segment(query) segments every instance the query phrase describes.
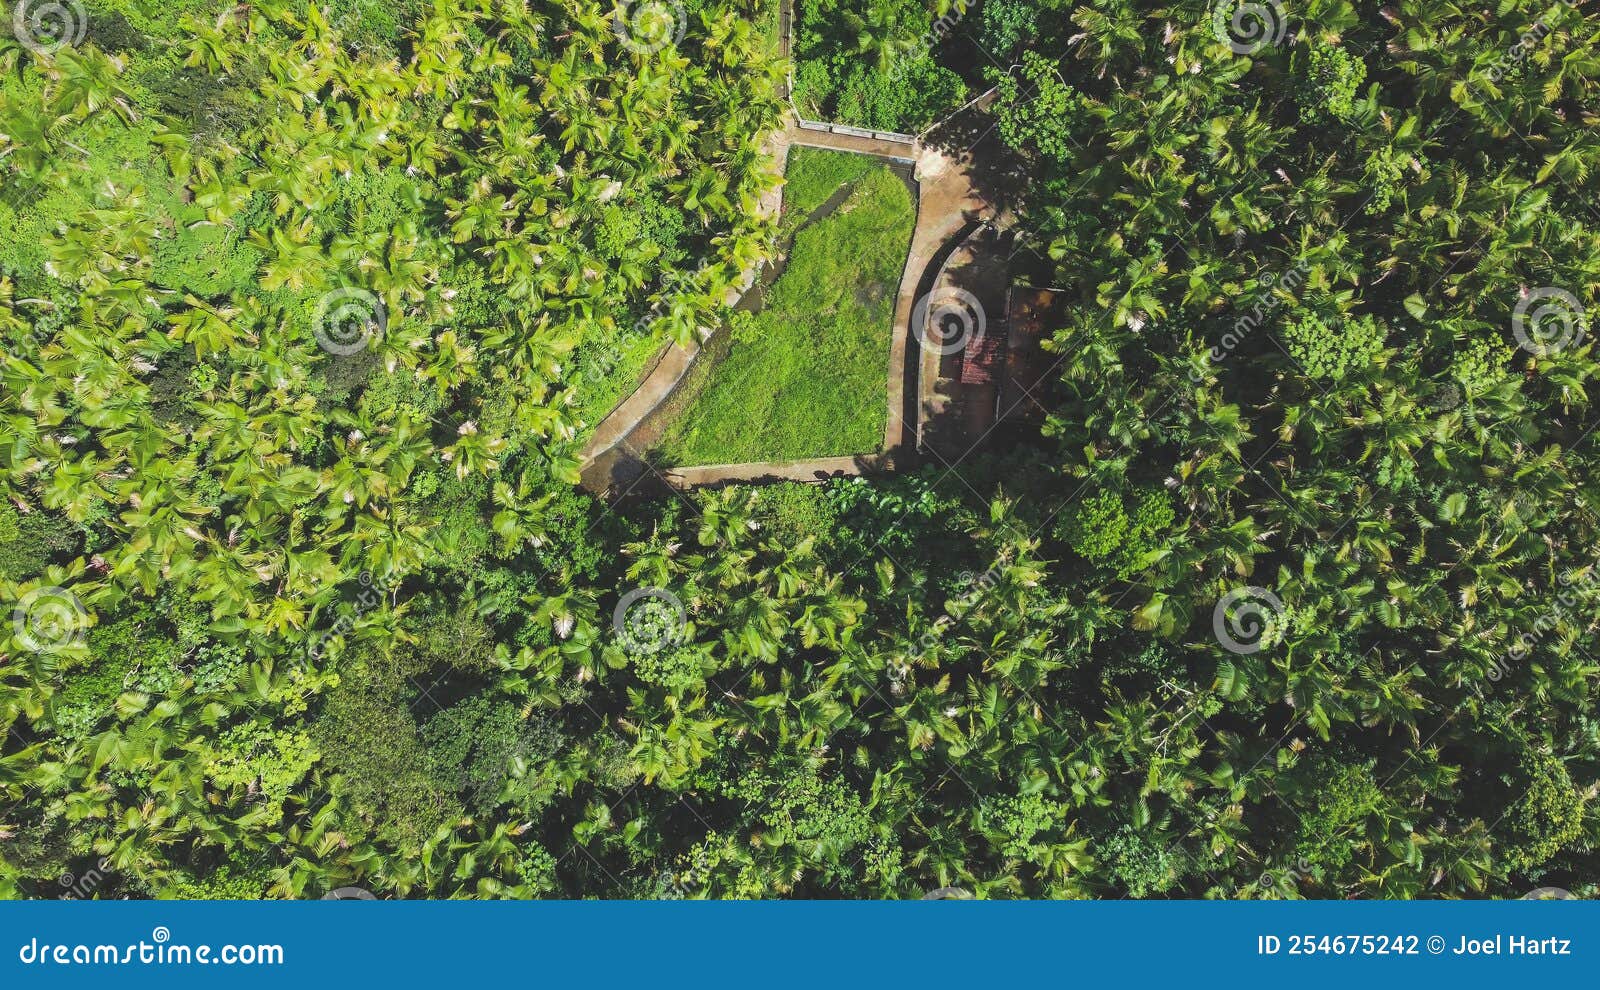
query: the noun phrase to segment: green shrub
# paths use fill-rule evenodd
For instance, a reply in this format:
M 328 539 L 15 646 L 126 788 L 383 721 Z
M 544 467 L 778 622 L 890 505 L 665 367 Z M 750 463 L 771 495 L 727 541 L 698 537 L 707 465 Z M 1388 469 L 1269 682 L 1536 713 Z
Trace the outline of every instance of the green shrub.
M 389 236 L 401 223 L 415 223 L 422 209 L 423 195 L 417 180 L 407 175 L 403 169 L 391 166 L 379 169 L 366 168 L 358 169 L 336 186 L 337 196 L 322 218 L 331 228 L 362 235 Z
M 422 731 L 432 777 L 464 795 L 468 807 L 478 814 L 487 814 L 502 804 L 511 803 L 520 815 L 535 816 L 556 794 L 551 763 L 564 744 L 564 737 L 555 721 L 543 713 L 526 714 L 519 703 L 481 693 L 462 701 L 428 719 Z
M 822 544 L 829 540 L 838 522 L 840 510 L 825 488 L 818 485 L 785 482 L 757 489 L 757 517 L 766 528 L 768 537 L 786 546 L 793 546 L 808 538 L 815 538 Z
M 63 688 L 52 697 L 48 713 L 49 721 L 59 735 L 70 739 L 85 739 L 113 714 L 115 700 L 125 689 L 135 659 L 127 653 L 94 660 L 89 666 L 73 669 Z
M 1176 516 L 1170 500 L 1162 490 L 1147 490 L 1137 496 L 1130 515 L 1121 493 L 1101 492 L 1083 499 L 1058 521 L 1055 534 L 1070 545 L 1075 552 L 1089 561 L 1111 567 L 1124 578 L 1141 569 L 1147 556 L 1162 549 L 1168 541 Z
M 1364 212 L 1375 215 L 1384 212 L 1407 185 L 1408 174 L 1421 173 L 1425 160 L 1423 156 L 1391 147 L 1383 147 L 1369 155 L 1364 169 L 1363 188 L 1368 190 L 1368 197 Z
M 1124 825 L 1098 844 L 1097 857 L 1103 861 L 1111 878 L 1122 884 L 1131 898 L 1142 898 L 1172 889 L 1189 870 L 1179 845 L 1129 825 Z
M 260 806 L 266 811 L 263 824 L 270 827 L 281 820 L 282 808 L 291 791 L 304 779 L 320 756 L 305 732 L 275 731 L 263 723 L 248 723 L 230 729 L 204 743 L 203 772 L 214 787 L 248 789 L 265 797 Z
M 492 628 L 479 615 L 470 601 L 453 606 L 432 598 L 420 600 L 411 625 L 415 641 L 412 646 L 419 669 L 432 671 L 450 669 L 481 674 L 493 668 L 495 639 Z
M 642 234 L 637 214 L 630 210 L 613 204 L 603 212 L 600 222 L 594 226 L 594 234 L 596 249 L 601 256 L 612 261 L 618 260 L 634 249 Z
M 204 224 L 193 227 L 180 227 L 175 235 L 156 240 L 151 280 L 167 288 L 207 298 L 223 297 L 254 287 L 262 256 L 258 249 L 244 241 L 237 232 L 221 225 Z
M 965 85 L 958 75 L 925 56 L 903 59 L 891 73 L 884 73 L 865 63 L 854 61 L 844 71 L 833 117 L 843 123 L 886 131 L 915 132 L 934 122 L 937 118 L 960 106 L 965 94 Z
M 1492 389 L 1506 378 L 1505 363 L 1510 354 L 1509 350 L 1498 340 L 1486 336 L 1473 339 L 1456 351 L 1449 373 L 1458 381 L 1469 396 L 1480 395 Z
M 814 120 L 823 117 L 831 105 L 831 98 L 836 88 L 832 67 L 828 62 L 820 60 L 800 60 L 795 68 L 792 98 L 804 117 Z
M 328 770 L 336 776 L 335 790 L 347 797 L 353 810 L 378 834 L 414 852 L 437 828 L 459 816 L 461 810 L 448 786 L 443 786 L 428 769 L 428 757 L 415 721 L 405 707 L 383 694 L 354 685 L 363 679 L 357 674 L 328 694 L 321 713 L 311 727 L 311 736 Z
M 1507 863 L 1514 869 L 1525 871 L 1541 866 L 1582 835 L 1584 814 L 1587 797 L 1575 785 L 1564 763 L 1553 755 L 1532 752 L 1523 758 L 1516 784 L 1525 789 L 1507 813 L 1505 831 L 1508 837 L 1504 851 Z
M 85 659 L 72 662 L 63 671 L 61 688 L 51 698 L 50 719 L 62 736 L 83 739 L 114 713 L 115 701 L 126 690 L 138 690 L 161 696 L 183 681 L 186 658 L 183 642 L 173 636 L 160 610 L 147 602 L 120 619 L 92 626 L 87 632 L 88 654 Z
M 1106 561 L 1118 555 L 1125 543 L 1129 527 L 1129 523 L 1121 496 L 1113 492 L 1101 492 L 1086 498 L 1073 509 L 1070 516 L 1062 517 L 1067 521 L 1065 527 L 1058 532 L 1080 556 L 1092 561 Z
M 558 489 L 541 511 L 532 531 L 538 536 L 538 543 L 531 549 L 540 566 L 546 573 L 562 573 L 591 580 L 598 574 L 606 550 L 595 529 L 601 512 L 592 496 L 572 489 Z
M 188 380 L 190 388 L 197 398 L 214 390 L 219 382 L 219 373 L 213 365 L 201 363 L 191 368 Z
M 0 577 L 20 581 L 39 575 L 50 563 L 60 563 L 81 550 L 83 543 L 82 530 L 75 524 L 54 512 L 37 509 L 23 515 L 7 502 L 0 504 Z
M 1125 678 L 1138 681 L 1157 682 L 1164 680 L 1180 681 L 1185 672 L 1182 662 L 1176 658 L 1159 642 L 1150 642 L 1137 654 L 1120 653 L 1102 662 L 1101 667 L 1104 676 L 1111 678 Z
M 980 29 L 980 42 L 984 50 L 997 59 L 1010 59 L 1017 49 L 1035 38 L 1038 33 L 1040 6 L 1049 6 L 1048 0 L 984 0 L 981 12 Z
M 154 892 L 158 899 L 206 900 L 258 900 L 263 898 L 272 883 L 271 870 L 267 863 L 257 858 L 235 853 L 235 858 L 217 867 L 196 873 L 185 870 L 176 872 Z
M 1385 334 L 1381 325 L 1371 316 L 1347 317 L 1332 326 L 1316 313 L 1306 312 L 1286 324 L 1283 333 L 1286 348 L 1308 377 L 1333 381 L 1338 381 L 1357 371 L 1370 367 L 1382 352 Z
M 1021 74 L 1009 73 L 1001 78 L 995 105 L 999 133 L 1008 146 L 1033 152 L 1045 158 L 1061 163 L 1070 162 L 1074 146 L 1070 135 L 1077 126 L 1085 108 L 1084 98 L 1064 81 L 1055 63 L 1032 51 L 1024 52 Z
M 641 681 L 662 688 L 679 697 L 696 693 L 704 688 L 706 677 L 715 672 L 715 665 L 704 648 L 686 645 L 659 649 L 629 650 L 630 665 Z M 671 607 L 662 603 L 660 621 L 655 629 L 642 631 L 641 638 L 668 637 L 678 633 L 680 620 Z M 649 602 L 642 602 L 639 607 L 649 608 Z
M 923 0 L 799 0 L 797 14 L 793 100 L 805 117 L 885 130 L 915 132 L 963 103 L 967 88 L 959 76 L 935 61 L 928 33 L 934 26 L 934 16 Z
M 387 370 L 382 364 L 375 364 L 362 389 L 359 405 L 374 422 L 385 422 L 404 417 L 415 424 L 425 424 L 444 407 L 437 389 L 408 369 Z M 433 492 L 421 493 L 413 489 L 407 493 L 413 498 L 424 498 Z
M 941 472 L 930 466 L 919 472 L 878 480 L 856 477 L 832 481 L 822 487 L 840 522 L 835 529 L 838 556 L 862 567 L 868 555 L 876 556 L 879 549 L 890 554 L 901 555 L 926 539 L 926 533 L 943 531 L 942 525 L 959 525 L 963 511 L 960 499 L 938 489 Z
M 1355 117 L 1360 89 L 1366 78 L 1367 67 L 1360 57 L 1340 47 L 1314 43 L 1308 57 L 1297 59 L 1298 83 L 1296 93 L 1303 117 L 1307 122 L 1322 121 L 1348 122 Z
M 427 8 L 421 0 L 327 0 L 326 15 L 330 23 L 337 27 L 350 44 L 359 50 L 371 50 L 385 54 L 398 52 L 407 34 Z
M 671 204 L 660 192 L 641 197 L 628 208 L 636 219 L 640 236 L 660 250 L 656 263 L 664 268 L 680 266 L 688 255 L 686 243 L 690 235 L 688 215 L 684 210 Z
M 192 136 L 198 148 L 207 150 L 237 139 L 237 135 L 253 123 L 258 109 L 255 101 L 263 68 L 252 62 L 239 63 L 234 73 L 224 77 L 180 66 L 174 59 L 172 64 L 162 63 L 143 75 L 160 111 Z
M 1310 806 L 1301 808 L 1296 854 L 1319 878 L 1329 878 L 1350 863 L 1356 851 L 1365 841 L 1365 821 L 1381 807 L 1384 797 L 1374 776 L 1375 761 L 1344 762 L 1330 757 L 1320 757 L 1306 763 L 1296 775 L 1312 799 Z
M 764 808 L 760 819 L 767 829 L 765 841 L 778 845 L 794 845 L 807 857 L 818 861 L 846 865 L 845 854 L 870 839 L 876 832 L 873 817 L 858 794 L 839 776 L 825 776 L 810 768 L 796 767 L 782 777 L 762 771 L 748 773 L 728 789 L 729 795 L 746 801 L 753 807 Z
M 1048 853 L 1049 843 L 1038 841 L 1040 834 L 1062 832 L 1070 821 L 1068 804 L 1037 794 L 985 799 L 981 804 L 974 825 L 988 835 L 1004 857 L 1028 862 L 1038 862 Z
M 489 556 L 495 540 L 487 515 L 489 493 L 487 484 L 481 475 L 472 475 L 465 479 L 459 478 L 454 471 L 446 470 L 441 472 L 440 482 L 436 491 L 423 502 L 423 511 L 438 521 L 438 527 L 429 534 L 430 543 L 438 553 L 429 561 L 434 567 L 451 570 L 463 575 L 474 574 Z

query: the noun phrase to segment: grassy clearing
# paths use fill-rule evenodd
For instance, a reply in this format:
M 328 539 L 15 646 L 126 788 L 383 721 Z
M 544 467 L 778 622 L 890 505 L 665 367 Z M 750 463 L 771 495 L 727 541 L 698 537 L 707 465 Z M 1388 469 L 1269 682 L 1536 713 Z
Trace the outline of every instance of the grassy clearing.
M 781 220 L 786 234 L 790 234 L 841 188 L 860 179 L 875 169 L 883 170 L 883 165 L 870 156 L 798 146 L 792 152 L 786 169 Z
M 764 310 L 737 326 L 728 355 L 693 384 L 701 388 L 663 437 L 658 452 L 666 463 L 684 465 L 797 459 L 873 452 L 880 449 L 887 416 L 886 382 L 895 298 L 915 219 L 914 203 L 906 185 L 882 163 L 853 155 L 797 148 L 789 163 L 785 211 L 803 217 L 828 200 L 843 183 L 853 183 L 848 197 L 835 211 L 801 228 L 794 238 L 787 269 L 768 290 Z

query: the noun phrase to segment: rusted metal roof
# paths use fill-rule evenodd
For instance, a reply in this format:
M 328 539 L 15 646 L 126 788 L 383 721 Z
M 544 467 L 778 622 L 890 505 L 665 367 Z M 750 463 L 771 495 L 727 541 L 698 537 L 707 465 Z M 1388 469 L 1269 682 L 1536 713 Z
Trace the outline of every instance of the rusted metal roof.
M 982 334 L 969 341 L 964 351 L 960 375 L 961 383 L 969 385 L 981 385 L 994 383 L 1006 358 L 1005 335 L 1004 329 L 989 325 Z

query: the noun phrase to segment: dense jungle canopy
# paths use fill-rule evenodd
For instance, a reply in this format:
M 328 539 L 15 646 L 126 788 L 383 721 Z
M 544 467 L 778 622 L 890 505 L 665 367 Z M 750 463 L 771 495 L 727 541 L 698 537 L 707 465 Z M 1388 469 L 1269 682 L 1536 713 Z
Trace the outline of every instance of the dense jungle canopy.
M 776 221 L 757 205 L 780 181 L 766 144 L 787 116 L 776 0 L 259 0 L 85 0 L 45 34 L 24 6 L 6 8 L 0 62 L 0 619 L 0 893 L 11 896 L 314 898 L 353 885 L 390 897 L 913 897 L 954 885 L 984 897 L 1513 897 L 1542 885 L 1593 895 L 1600 872 L 1600 688 L 1594 318 L 1600 315 L 1600 20 L 1591 3 L 1306 0 L 1292 5 L 1110 0 L 800 0 L 797 78 L 823 109 L 918 125 L 980 94 L 1013 170 L 1004 190 L 1015 280 L 1065 290 L 1038 427 L 890 477 L 724 488 L 609 501 L 577 487 L 582 443 L 663 346 L 728 322 L 727 291 L 771 250 Z

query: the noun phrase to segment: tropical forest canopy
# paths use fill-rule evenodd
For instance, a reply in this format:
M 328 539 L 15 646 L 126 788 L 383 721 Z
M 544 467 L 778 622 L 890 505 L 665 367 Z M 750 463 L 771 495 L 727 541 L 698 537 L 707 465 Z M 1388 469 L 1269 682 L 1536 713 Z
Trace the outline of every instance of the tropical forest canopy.
M 1592 894 L 1600 865 L 1600 750 L 1594 325 L 1600 313 L 1600 17 L 1584 3 L 1221 4 L 989 0 L 969 5 L 799 0 L 820 113 L 866 106 L 878 72 L 939 113 L 992 88 L 984 113 L 1018 177 L 1004 189 L 1014 280 L 1064 289 L 1039 427 L 894 477 L 726 488 L 608 502 L 576 488 L 582 443 L 663 346 L 727 322 L 726 292 L 771 249 L 777 221 L 756 207 L 778 180 L 766 141 L 784 123 L 776 5 L 765 0 L 450 2 L 94 2 L 42 35 L 8 8 L 0 52 L 0 594 L 0 891 L 12 896 L 315 897 L 351 885 L 396 897 L 915 897 L 951 885 L 985 897 L 1480 897 L 1552 885 Z

